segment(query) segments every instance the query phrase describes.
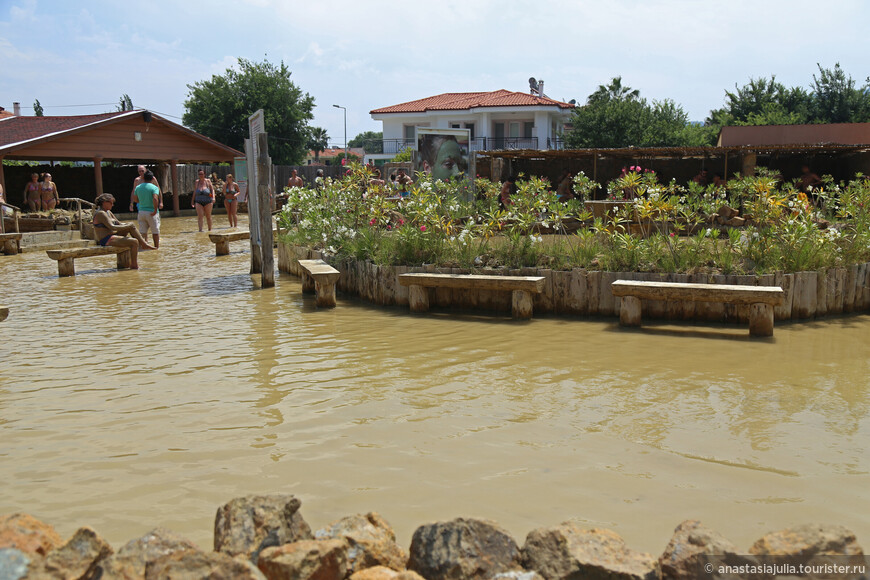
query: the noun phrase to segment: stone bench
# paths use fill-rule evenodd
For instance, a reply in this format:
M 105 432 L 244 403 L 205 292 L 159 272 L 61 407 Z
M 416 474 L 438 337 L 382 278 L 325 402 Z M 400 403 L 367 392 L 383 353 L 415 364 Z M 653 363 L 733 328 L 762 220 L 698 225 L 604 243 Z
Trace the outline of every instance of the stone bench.
M 68 249 L 48 250 L 46 252 L 49 258 L 58 262 L 58 274 L 60 277 L 75 276 L 74 259 L 95 256 L 113 255 L 117 255 L 117 266 L 118 270 L 130 268 L 130 251 L 128 247 L 110 246 L 91 246 L 91 247 Z
M 217 256 L 229 254 L 229 242 L 241 240 L 250 240 L 250 231 L 237 231 L 233 232 L 208 233 L 210 241 L 214 243 Z M 273 240 L 277 240 L 277 231 L 273 229 Z
M 478 275 L 437 274 L 431 273 L 408 273 L 399 275 L 399 284 L 409 287 L 409 301 L 411 312 L 424 312 L 429 310 L 429 297 L 427 288 L 434 287 L 461 289 L 493 291 L 512 291 L 512 317 L 518 319 L 527 319 L 532 317 L 533 306 L 532 295 L 539 293 L 543 290 L 545 283 L 545 278 L 536 276 L 500 276 Z
M 0 321 L 1 321 L 5 320 L 8 316 L 9 312 L 9 307 L 1 306 L 0 307 Z
M 0 236 L 0 251 L 7 255 L 12 255 L 20 253 L 20 244 L 22 237 L 22 233 L 2 233 Z
M 316 293 L 316 305 L 319 307 L 336 307 L 336 283 L 340 276 L 340 272 L 322 260 L 297 260 L 302 270 L 302 289 L 304 293 Z
M 641 281 L 617 280 L 611 284 L 612 296 L 621 297 L 620 318 L 620 326 L 641 326 L 641 300 L 660 300 L 706 302 L 749 305 L 749 331 L 751 336 L 773 336 L 774 308 L 783 302 L 784 292 L 781 287 L 678 283 Z

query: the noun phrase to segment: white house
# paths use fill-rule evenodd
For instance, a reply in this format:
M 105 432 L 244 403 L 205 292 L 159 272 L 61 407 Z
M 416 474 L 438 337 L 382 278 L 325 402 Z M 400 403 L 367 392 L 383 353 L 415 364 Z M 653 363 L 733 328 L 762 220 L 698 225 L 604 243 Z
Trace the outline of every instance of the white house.
M 367 159 L 389 158 L 408 147 L 414 147 L 415 127 L 448 128 L 470 128 L 472 151 L 511 149 L 528 149 L 545 150 L 562 148 L 564 128 L 575 105 L 528 93 L 500 90 L 490 92 L 448 93 L 377 109 L 370 111 L 372 119 L 383 123 L 383 154 L 367 154 Z

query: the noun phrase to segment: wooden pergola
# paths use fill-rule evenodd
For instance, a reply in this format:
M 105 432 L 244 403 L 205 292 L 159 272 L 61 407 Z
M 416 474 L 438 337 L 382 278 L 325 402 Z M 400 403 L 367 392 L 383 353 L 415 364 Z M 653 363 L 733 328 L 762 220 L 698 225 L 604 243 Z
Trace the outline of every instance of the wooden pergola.
M 0 119 L 0 183 L 6 192 L 6 186 L 3 165 L 3 160 L 43 160 L 92 161 L 94 165 L 94 187 L 97 196 L 103 193 L 102 166 L 103 161 L 168 163 L 171 170 L 171 189 L 173 193 L 173 213 L 180 215 L 177 163 L 197 163 L 208 164 L 225 162 L 232 163 L 234 158 L 244 156 L 243 153 L 148 111 L 132 111 L 79 116 L 49 117 L 12 116 Z

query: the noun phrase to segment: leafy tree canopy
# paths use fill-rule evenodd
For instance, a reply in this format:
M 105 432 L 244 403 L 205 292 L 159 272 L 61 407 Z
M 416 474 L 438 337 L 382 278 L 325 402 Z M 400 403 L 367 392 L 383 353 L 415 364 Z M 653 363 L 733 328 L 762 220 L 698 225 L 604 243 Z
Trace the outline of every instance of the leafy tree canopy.
M 34 114 L 36 116 L 44 116 L 44 111 L 43 107 L 39 101 L 40 100 L 36 99 L 33 104 Z
M 315 153 L 315 160 L 319 162 L 319 154 L 327 148 L 329 138 L 326 129 L 319 127 L 312 127 L 309 132 L 309 137 L 307 143 L 307 147 Z
M 248 117 L 257 110 L 262 108 L 264 112 L 265 131 L 270 135 L 269 148 L 273 163 L 285 165 L 300 164 L 307 154 L 310 131 L 307 123 L 313 118 L 314 99 L 290 81 L 291 72 L 283 62 L 276 66 L 268 61 L 254 62 L 239 57 L 237 68 L 228 68 L 223 76 L 214 75 L 210 80 L 200 81 L 188 86 L 189 91 L 182 120 L 185 126 L 236 149 L 244 151 L 244 140 L 248 135 Z
M 689 124 L 687 115 L 680 105 L 669 99 L 649 102 L 640 96 L 640 92 L 623 85 L 621 77 L 614 77 L 608 85 L 600 85 L 597 90 L 588 97 L 586 105 L 575 109 L 573 116 L 573 128 L 567 137 L 568 146 L 575 148 L 616 148 L 634 146 L 674 146 L 711 144 L 712 138 L 710 132 L 702 131 Z
M 359 134 L 348 142 L 348 147 L 358 148 L 361 147 L 368 153 L 383 153 L 383 132 L 366 131 Z

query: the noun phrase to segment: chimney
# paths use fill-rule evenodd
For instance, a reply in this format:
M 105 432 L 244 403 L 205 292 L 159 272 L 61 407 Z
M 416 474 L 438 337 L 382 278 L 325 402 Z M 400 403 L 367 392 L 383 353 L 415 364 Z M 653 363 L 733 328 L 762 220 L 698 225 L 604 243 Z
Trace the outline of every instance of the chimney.
M 13 102 L 13 114 L 16 116 L 20 116 L 21 113 L 20 108 L 20 102 Z
M 544 97 L 544 81 L 542 78 L 540 81 L 539 79 L 538 90 L 538 96 L 543 97 Z

